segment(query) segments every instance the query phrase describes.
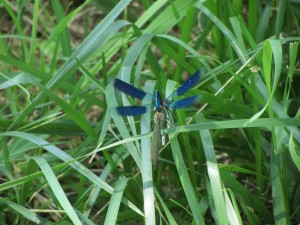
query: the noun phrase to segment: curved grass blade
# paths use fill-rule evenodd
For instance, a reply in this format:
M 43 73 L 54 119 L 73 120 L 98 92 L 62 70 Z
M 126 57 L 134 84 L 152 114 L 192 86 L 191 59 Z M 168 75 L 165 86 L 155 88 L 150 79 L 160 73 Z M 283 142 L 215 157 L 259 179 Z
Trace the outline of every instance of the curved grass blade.
M 212 200 L 216 211 L 216 216 L 215 218 L 217 223 L 222 225 L 222 224 L 226 225 L 229 224 L 228 217 L 226 209 L 226 205 L 223 188 L 224 188 L 222 181 L 220 177 L 219 170 L 215 153 L 214 147 L 211 136 L 209 130 L 199 130 L 204 150 L 207 166 L 207 170 L 209 181 L 206 188 L 211 189 Z M 201 122 L 204 121 L 204 117 L 202 115 L 198 115 L 200 116 L 196 117 L 197 122 Z
M 293 127 L 293 132 L 297 132 L 298 136 L 294 136 L 295 139 L 299 137 L 299 131 L 296 126 L 300 126 L 300 119 L 286 118 L 259 118 L 251 123 L 244 126 L 243 125 L 249 120 L 247 119 L 232 120 L 222 121 L 202 122 L 202 121 L 195 124 L 193 124 L 166 129 L 164 132 L 167 134 L 175 133 L 188 132 L 209 129 L 209 130 L 216 129 L 214 130 L 221 129 L 226 129 L 239 128 L 241 127 L 246 128 L 250 128 L 256 127 L 261 128 L 266 128 L 268 129 L 272 127 L 285 126 L 287 130 L 288 129 L 292 129 Z
M 156 197 L 161 205 L 162 208 L 164 213 L 166 216 L 169 223 L 169 224 L 176 225 L 177 225 L 177 223 L 175 219 L 170 211 L 170 210 L 166 204 L 163 199 L 160 195 L 158 191 L 156 191 Z
M 0 201 L 1 205 L 6 204 L 10 209 L 11 212 L 12 210 L 20 214 L 29 220 L 37 224 L 41 224 L 39 223 L 41 222 L 37 216 L 37 214 L 26 208 L 16 203 L 4 198 L 0 197 Z
M 227 207 L 226 207 L 228 218 L 229 224 L 241 225 L 243 224 L 241 219 L 240 217 L 240 213 L 236 200 L 236 198 L 232 190 L 229 189 L 224 191 L 225 202 Z
M 293 133 L 293 129 L 290 135 L 289 142 L 289 144 L 290 154 L 293 161 L 295 165 L 298 169 L 300 172 L 300 158 L 297 152 L 298 152 L 296 146 L 294 142 Z
M 193 215 L 195 222 L 195 224 L 205 224 L 203 216 L 203 212 L 202 212 L 194 189 L 190 179 L 185 165 L 184 162 L 179 143 L 176 135 L 174 133 L 169 135 L 170 142 L 171 148 L 175 163 L 178 174 L 184 191 L 186 196 Z
M 74 170 L 83 175 L 86 179 L 90 181 L 96 185 L 102 188 L 111 195 L 113 193 L 113 189 L 108 183 L 101 179 L 101 177 L 98 177 L 91 171 L 82 164 L 68 154 L 64 151 L 55 146 L 41 138 L 37 136 L 30 134 L 22 132 L 16 131 L 12 131 L 8 132 L 0 133 L 0 137 L 5 136 L 22 138 L 31 142 L 46 150 L 52 154 L 56 157 L 69 164 Z M 144 214 L 140 211 L 138 207 L 134 205 L 134 204 L 124 197 L 123 196 L 122 201 L 122 202 L 130 208 L 136 213 L 142 216 L 144 216 Z M 0 184 L 5 187 L 2 188 L 6 188 L 5 185 Z
M 77 110 L 69 104 L 52 92 L 47 88 L 40 84 L 37 85 L 45 92 L 43 93 L 45 93 L 59 105 L 71 119 L 73 119 L 76 124 L 89 136 L 95 141 L 99 140 L 98 139 L 97 136 L 94 131 L 92 127 L 81 112 Z
M 73 74 L 79 66 L 76 59 L 78 59 L 83 64 L 88 58 L 90 56 L 107 42 L 110 37 L 123 27 L 128 25 L 128 22 L 122 21 L 113 22 L 128 5 L 132 0 L 123 0 L 117 4 L 114 8 L 88 36 L 76 49 L 73 53 L 60 68 L 47 84 L 46 87 L 51 90 L 58 86 L 65 80 Z M 24 117 L 34 110 L 39 103 L 46 97 L 46 92 L 40 92 L 28 107 L 24 109 L 21 114 L 18 115 L 8 129 L 8 130 L 12 130 Z
M 62 188 L 62 187 L 58 181 L 52 169 L 46 160 L 42 157 L 35 157 L 32 159 L 34 159 L 42 171 L 49 185 L 58 201 L 70 219 L 74 224 L 81 224 L 80 220 Z

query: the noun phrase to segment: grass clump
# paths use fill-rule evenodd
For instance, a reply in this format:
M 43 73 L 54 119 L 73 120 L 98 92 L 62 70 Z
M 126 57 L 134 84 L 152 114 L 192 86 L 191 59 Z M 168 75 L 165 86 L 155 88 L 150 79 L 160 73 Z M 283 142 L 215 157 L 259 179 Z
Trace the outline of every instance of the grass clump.
M 69 3 L 57 1 L 44 2 L 38 0 L 29 3 L 1 1 L 0 66 L 1 70 L 0 83 L 0 167 L 1 171 L 0 198 L 0 224 L 117 224 L 299 224 L 299 167 L 300 120 L 299 115 L 299 29 L 296 3 L 283 1 L 201 1 L 189 0 L 163 1 L 78 1 Z M 160 153 L 157 168 L 152 167 L 150 150 L 153 122 L 153 112 L 138 117 L 122 117 L 116 114 L 115 107 L 122 104 L 151 104 L 151 99 L 138 102 L 115 92 L 111 81 L 117 77 L 149 93 L 157 89 L 168 95 L 191 74 L 200 69 L 204 71 L 200 82 L 190 93 L 201 95 L 200 103 L 191 109 L 173 111 L 175 126 L 164 129 L 168 141 Z

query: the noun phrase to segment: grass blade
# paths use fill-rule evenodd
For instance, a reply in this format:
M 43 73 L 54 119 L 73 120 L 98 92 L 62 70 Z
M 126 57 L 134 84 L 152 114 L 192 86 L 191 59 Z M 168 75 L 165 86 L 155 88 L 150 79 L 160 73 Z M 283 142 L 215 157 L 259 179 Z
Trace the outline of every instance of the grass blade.
M 5 199 L 1 197 L 0 198 L 0 202 L 4 203 L 5 204 L 15 211 L 19 213 L 29 220 L 35 223 L 39 224 L 40 222 L 40 221 L 37 216 L 38 215 L 34 213 L 30 210 L 24 207 L 9 200 Z
M 63 190 L 56 177 L 48 163 L 44 158 L 40 157 L 34 157 L 34 159 L 39 166 L 43 173 L 48 183 L 55 195 L 57 200 L 59 201 L 62 207 L 63 208 L 70 219 L 74 224 L 78 225 L 82 224 L 77 215 L 74 209 L 67 198 Z
M 205 224 L 203 217 L 202 210 L 201 212 L 200 206 L 197 200 L 197 197 L 194 190 L 185 167 L 184 162 L 178 140 L 175 134 L 171 134 L 169 138 L 170 138 L 170 143 L 172 152 L 177 170 L 182 186 L 190 206 L 196 224 Z
M 224 198 L 223 191 L 223 186 L 220 177 L 219 171 L 212 140 L 210 134 L 208 130 L 201 130 L 200 133 L 206 159 L 207 167 L 207 172 L 209 177 L 211 190 L 215 208 L 216 208 L 216 218 L 218 218 L 218 221 L 215 221 L 219 224 L 225 224 L 223 225 L 229 224 L 228 217 L 226 211 L 225 196 Z M 204 120 L 202 116 L 196 119 L 199 122 Z
M 121 177 L 117 182 L 114 189 L 110 202 L 108 210 L 104 223 L 104 225 L 111 225 L 116 224 L 117 220 L 117 217 L 119 210 L 120 205 L 124 191 L 128 181 L 128 178 Z

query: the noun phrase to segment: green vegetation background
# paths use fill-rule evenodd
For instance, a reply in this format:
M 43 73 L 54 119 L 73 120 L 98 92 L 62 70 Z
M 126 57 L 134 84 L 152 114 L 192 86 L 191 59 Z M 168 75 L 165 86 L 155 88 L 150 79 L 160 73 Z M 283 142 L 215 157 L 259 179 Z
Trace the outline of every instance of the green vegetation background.
M 299 66 L 299 36 L 300 2 L 295 0 L 248 0 L 215 0 L 199 1 L 193 0 L 79 1 L 12 1 L 0 0 L 0 7 L 0 146 L 0 224 L 222 224 L 298 224 L 300 220 L 300 171 Z M 153 168 L 150 161 L 153 120 L 151 113 L 135 118 L 126 118 L 116 115 L 114 108 L 118 105 L 141 104 L 133 99 L 123 97 L 114 91 L 111 82 L 117 77 L 151 94 L 155 88 L 167 95 L 199 68 L 204 71 L 201 81 L 190 93 L 201 94 L 201 101 L 192 109 L 174 111 L 175 126 L 164 130 L 168 136 L 166 145 L 161 151 L 157 167 Z

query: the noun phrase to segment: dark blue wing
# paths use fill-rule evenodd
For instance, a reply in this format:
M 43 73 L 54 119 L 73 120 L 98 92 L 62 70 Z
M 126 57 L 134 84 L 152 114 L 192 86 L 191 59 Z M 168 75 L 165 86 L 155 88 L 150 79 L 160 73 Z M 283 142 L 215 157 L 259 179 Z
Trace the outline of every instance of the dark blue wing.
M 175 109 L 184 108 L 190 106 L 196 102 L 201 96 L 202 95 L 196 95 L 189 97 L 179 100 L 175 101 L 171 103 L 170 103 L 168 107 L 171 108 Z
M 201 76 L 201 72 L 202 71 L 198 70 L 175 91 L 173 92 L 171 96 L 174 98 L 174 97 L 182 95 L 186 92 L 193 87 L 197 85 L 200 80 Z
M 142 91 L 127 83 L 119 79 L 115 79 L 114 83 L 114 87 L 119 90 L 131 96 L 142 100 L 147 94 L 146 92 Z
M 119 115 L 124 116 L 134 116 L 141 115 L 145 113 L 146 113 L 147 109 L 145 106 L 119 106 L 121 107 L 116 107 L 116 110 Z

